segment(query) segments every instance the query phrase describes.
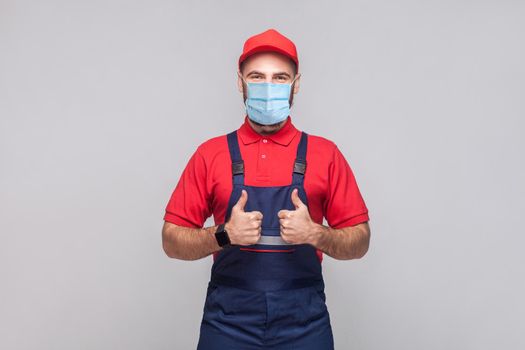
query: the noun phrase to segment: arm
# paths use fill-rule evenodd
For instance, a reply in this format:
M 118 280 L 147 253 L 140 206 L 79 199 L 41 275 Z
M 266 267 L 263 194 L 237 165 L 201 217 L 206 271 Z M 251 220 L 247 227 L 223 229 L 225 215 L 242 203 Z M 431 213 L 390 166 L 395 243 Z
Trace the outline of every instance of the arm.
M 213 226 L 200 229 L 181 226 L 165 221 L 162 230 L 162 240 L 163 248 L 167 256 L 174 258 L 185 260 L 196 260 L 207 256 L 218 250 L 222 249 L 218 244 L 214 236 L 217 226 Z
M 363 257 L 368 250 L 370 237 L 370 230 L 367 222 L 341 228 L 332 228 L 317 223 L 313 221 L 309 213 L 308 208 L 299 198 L 297 189 L 293 189 L 291 199 L 295 206 L 295 210 L 280 210 L 278 213 L 281 229 L 281 235 L 284 240 L 293 244 L 298 244 L 307 243 L 321 250 L 335 259 L 344 260 L 355 259 Z
M 335 259 L 344 260 L 360 258 L 367 254 L 370 238 L 370 229 L 368 223 L 368 210 L 361 195 L 353 172 L 345 158 L 338 148 L 334 146 L 331 160 L 328 170 L 327 188 L 323 211 L 329 226 L 318 224 L 311 219 L 307 206 L 298 197 L 296 190 L 292 192 L 291 199 L 295 206 L 295 211 L 280 210 L 279 215 L 283 239 L 291 243 L 309 243 Z
M 165 221 L 162 231 L 163 248 L 166 254 L 170 257 L 185 260 L 196 260 L 207 256 L 223 248 L 219 246 L 215 237 L 215 233 L 218 225 L 205 228 L 190 228 L 178 225 Z M 229 238 L 232 245 L 247 245 L 254 244 L 259 240 L 261 233 L 262 217 L 262 213 L 258 211 L 245 212 L 244 208 L 248 198 L 247 190 L 243 190 L 237 202 L 232 208 L 230 219 L 225 224 L 225 229 L 228 233 Z
M 363 257 L 368 250 L 370 238 L 370 230 L 368 222 L 364 222 L 359 224 L 338 229 L 330 228 L 330 227 L 315 223 L 312 228 L 312 245 L 333 258 L 340 260 L 358 259 Z
M 167 205 L 162 230 L 162 245 L 167 257 L 185 260 L 196 260 L 207 256 L 220 249 L 214 236 L 217 226 L 203 228 L 203 224 L 211 214 L 211 209 L 209 204 L 211 200 L 207 184 L 207 166 L 206 161 L 200 150 L 200 145 L 189 160 Z
M 328 187 L 324 210 L 329 227 L 314 223 L 313 227 L 314 245 L 331 257 L 342 260 L 361 258 L 367 253 L 370 239 L 370 230 L 368 222 L 368 210 L 362 197 L 352 170 L 346 159 L 337 146 L 333 148 L 332 160 L 329 168 Z

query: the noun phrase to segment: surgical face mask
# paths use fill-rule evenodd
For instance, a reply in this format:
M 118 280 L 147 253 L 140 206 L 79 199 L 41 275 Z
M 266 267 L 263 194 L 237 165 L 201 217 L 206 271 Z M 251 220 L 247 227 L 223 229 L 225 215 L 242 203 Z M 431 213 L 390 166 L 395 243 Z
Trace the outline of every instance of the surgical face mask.
M 245 81 L 243 77 L 239 75 L 245 83 L 247 87 L 247 98 L 245 102 L 246 111 L 250 119 L 258 123 L 265 125 L 269 125 L 278 123 L 284 120 L 288 117 L 290 110 L 290 106 L 289 101 L 291 93 L 291 88 L 298 76 L 297 74 L 292 83 L 270 83 L 266 82 L 260 83 L 250 83 Z

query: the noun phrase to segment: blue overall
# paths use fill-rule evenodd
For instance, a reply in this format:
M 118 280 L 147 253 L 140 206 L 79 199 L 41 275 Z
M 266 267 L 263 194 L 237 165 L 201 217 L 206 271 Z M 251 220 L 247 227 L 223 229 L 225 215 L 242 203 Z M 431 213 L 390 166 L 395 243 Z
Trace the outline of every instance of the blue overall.
M 308 244 L 290 245 L 281 238 L 278 211 L 282 209 L 295 210 L 291 197 L 292 190 L 298 187 L 298 194 L 302 202 L 308 205 L 303 183 L 306 166 L 307 134 L 302 132 L 292 173 L 292 185 L 264 187 L 244 185 L 244 165 L 238 145 L 237 132 L 233 131 L 227 135 L 228 144 L 232 165 L 233 188 L 229 201 L 225 222 L 230 218 L 232 208 L 238 200 L 243 188 L 249 194 L 244 211 L 261 211 L 263 215 L 261 237 L 257 244 L 246 246 L 233 245 L 220 251 L 213 264 L 204 307 L 197 350 L 223 350 L 282 349 L 329 350 L 334 348 L 331 324 L 325 300 L 324 285 L 320 263 L 314 247 Z

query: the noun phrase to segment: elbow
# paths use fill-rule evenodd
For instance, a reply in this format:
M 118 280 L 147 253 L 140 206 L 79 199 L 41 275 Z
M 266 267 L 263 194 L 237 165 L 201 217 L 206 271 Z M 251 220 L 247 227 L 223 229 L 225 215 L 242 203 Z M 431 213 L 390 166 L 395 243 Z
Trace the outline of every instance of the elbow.
M 364 257 L 368 251 L 368 244 L 365 245 L 367 246 L 362 247 L 354 258 L 355 259 L 360 259 Z
M 364 257 L 367 253 L 369 249 L 370 241 L 370 236 L 371 236 L 369 228 L 367 224 L 362 230 L 362 236 L 361 241 L 359 247 L 356 252 L 356 254 L 351 258 L 356 259 L 360 259 Z
M 167 235 L 168 234 L 163 231 L 162 236 L 163 236 L 162 243 L 162 247 L 166 255 L 170 258 L 177 258 L 177 256 L 175 250 L 174 248 L 173 250 L 173 243 L 169 241 L 170 240 L 166 237 Z
M 180 252 L 177 248 L 176 243 L 170 240 L 167 240 L 163 239 L 163 243 L 162 246 L 165 253 L 169 258 L 177 259 L 182 260 L 194 260 L 187 257 Z
M 187 250 L 183 249 L 182 245 L 178 239 L 180 236 L 177 232 L 177 226 L 172 224 L 168 225 L 165 225 L 162 230 L 162 247 L 166 255 L 170 258 L 182 260 L 196 260 L 199 258 L 188 254 Z
M 370 241 L 371 233 L 370 235 L 370 230 L 367 228 L 365 231 L 364 237 L 364 241 L 363 246 L 361 250 L 359 258 L 363 258 L 367 253 L 369 249 Z
M 173 229 L 168 228 L 165 224 L 162 230 L 162 246 L 163 250 L 168 257 L 171 258 L 177 259 L 181 259 L 180 255 L 176 249 L 175 234 L 173 234 Z

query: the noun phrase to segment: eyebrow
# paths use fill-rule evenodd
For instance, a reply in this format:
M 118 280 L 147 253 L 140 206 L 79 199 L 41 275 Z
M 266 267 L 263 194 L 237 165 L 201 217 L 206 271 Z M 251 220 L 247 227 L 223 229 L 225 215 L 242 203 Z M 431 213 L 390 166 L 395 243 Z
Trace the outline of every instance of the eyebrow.
M 291 78 L 291 75 L 288 73 L 283 71 L 281 72 L 277 72 L 272 75 L 275 76 L 279 76 L 284 75 L 290 78 Z M 255 70 L 248 73 L 247 76 L 249 76 L 253 74 L 259 74 L 265 76 L 265 73 L 258 71 Z

